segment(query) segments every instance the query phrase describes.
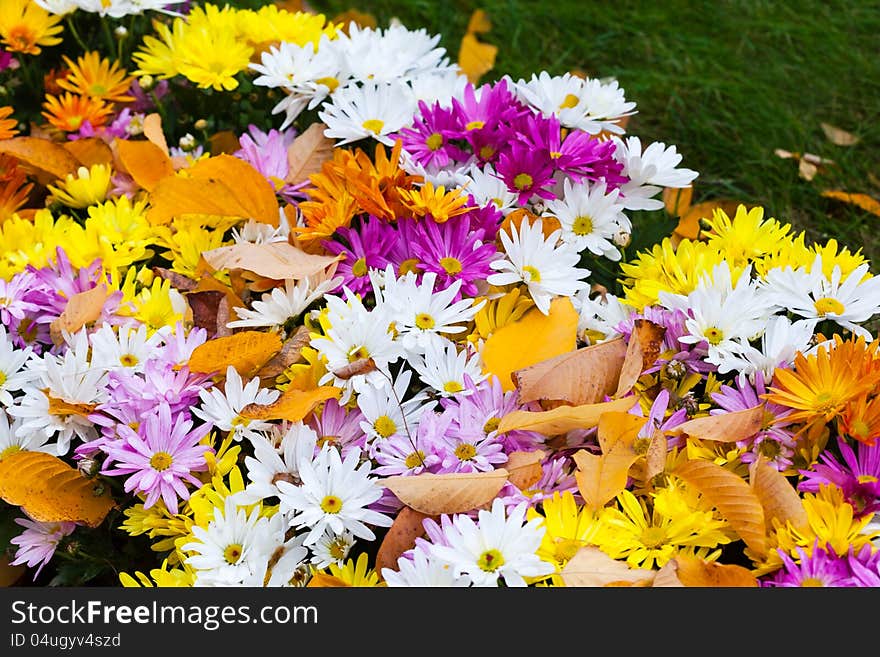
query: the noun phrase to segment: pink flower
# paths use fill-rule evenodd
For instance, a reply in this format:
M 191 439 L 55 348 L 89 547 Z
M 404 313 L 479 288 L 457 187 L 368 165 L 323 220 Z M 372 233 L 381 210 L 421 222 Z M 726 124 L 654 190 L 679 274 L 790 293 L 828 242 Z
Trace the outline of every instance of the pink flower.
M 34 575 L 35 580 L 44 566 L 51 560 L 61 539 L 73 532 L 77 524 L 73 522 L 41 522 L 16 517 L 15 523 L 27 529 L 21 534 L 11 539 L 10 543 L 19 546 L 11 565 L 25 564 L 29 567 L 39 565 Z

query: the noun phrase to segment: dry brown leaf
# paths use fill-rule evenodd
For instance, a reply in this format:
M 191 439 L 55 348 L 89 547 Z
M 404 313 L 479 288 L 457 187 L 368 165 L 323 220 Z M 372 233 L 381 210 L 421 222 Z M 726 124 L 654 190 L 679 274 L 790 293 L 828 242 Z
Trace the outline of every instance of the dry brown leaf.
M 215 156 L 224 153 L 229 154 L 233 154 L 241 148 L 239 138 L 233 131 L 225 130 L 212 134 L 209 139 L 210 149 L 210 155 Z
M 300 279 L 315 275 L 340 260 L 343 256 L 312 255 L 286 242 L 276 242 L 261 244 L 244 242 L 222 247 L 207 251 L 202 254 L 206 262 L 216 270 L 230 270 L 241 269 L 268 278 L 277 280 Z
M 15 585 L 26 572 L 27 568 L 25 564 L 21 564 L 14 566 L 11 565 L 9 560 L 5 555 L 0 555 L 0 587 L 10 587 Z
M 332 386 L 322 386 L 315 389 L 305 391 L 293 388 L 287 388 L 277 400 L 269 404 L 263 405 L 254 403 L 244 406 L 240 412 L 240 416 L 247 419 L 266 420 L 286 420 L 292 422 L 298 422 L 305 419 L 320 403 L 330 398 L 339 399 L 342 389 Z
M 154 190 L 161 180 L 174 175 L 174 169 L 170 158 L 160 148 L 150 141 L 144 140 L 116 140 L 114 144 L 120 168 L 130 175 L 140 187 L 150 192 Z
M 724 564 L 684 555 L 678 555 L 672 560 L 676 562 L 677 578 L 684 587 L 707 587 L 720 588 L 743 587 L 759 587 L 758 579 L 746 568 L 735 564 Z
M 302 349 L 309 345 L 311 338 L 309 329 L 305 326 L 299 326 L 296 330 L 293 335 L 284 340 L 281 351 L 270 359 L 260 370 L 258 374 L 261 378 L 268 379 L 273 379 L 280 374 L 291 365 L 298 362 L 301 358 Z
M 146 138 L 158 147 L 166 156 L 170 155 L 170 151 L 168 147 L 162 124 L 161 116 L 157 113 L 150 113 L 144 117 L 143 124 L 143 133 Z
M 488 72 L 494 67 L 498 51 L 498 46 L 481 42 L 473 32 L 468 32 L 462 37 L 458 55 L 458 66 L 472 84 L 476 85 L 482 76 Z
M 347 380 L 355 376 L 364 375 L 377 369 L 376 362 L 372 357 L 358 359 L 340 368 L 333 370 L 333 375 L 343 380 Z
M 512 379 L 519 392 L 519 399 L 525 403 L 533 401 L 564 401 L 574 405 L 597 403 L 613 393 L 617 387 L 627 348 L 622 338 L 618 338 L 571 351 L 513 372 Z
M 244 331 L 209 340 L 195 348 L 188 362 L 189 371 L 208 374 L 215 373 L 223 376 L 229 366 L 233 366 L 242 377 L 251 377 L 272 357 L 280 351 L 282 345 L 280 337 L 274 333 L 262 331 Z
M 97 404 L 69 402 L 61 398 L 55 397 L 47 393 L 48 404 L 47 411 L 50 415 L 60 416 L 64 417 L 73 416 L 87 417 L 96 410 Z
M 614 397 L 620 397 L 628 393 L 636 383 L 644 370 L 653 365 L 660 353 L 666 328 L 641 317 L 634 321 L 634 327 L 627 345 L 623 362 L 620 369 L 617 386 Z
M 652 435 L 650 444 L 645 455 L 645 462 L 644 477 L 646 481 L 650 481 L 656 475 L 664 471 L 668 452 L 668 441 L 664 433 L 658 429 Z
M 849 146 L 857 144 L 860 140 L 860 138 L 853 134 L 833 125 L 823 122 L 820 125 L 827 139 L 836 145 L 845 146 Z
M 66 175 L 75 173 L 81 165 L 73 154 L 59 144 L 48 140 L 29 136 L 20 136 L 0 141 L 0 152 L 13 156 L 33 169 L 37 171 L 37 178 L 41 184 L 50 183 L 59 178 L 63 179 Z
M 632 568 L 623 561 L 615 560 L 597 547 L 589 546 L 584 546 L 570 559 L 562 569 L 560 575 L 566 587 L 603 587 L 611 585 L 619 585 L 624 582 L 633 585 L 650 585 L 653 581 L 656 573 L 652 570 Z
M 694 418 L 668 430 L 666 435 L 677 435 L 684 434 L 697 439 L 729 443 L 745 440 L 751 437 L 761 428 L 764 418 L 764 404 L 743 410 Z
M 90 167 L 97 164 L 108 165 L 112 165 L 114 160 L 112 151 L 108 144 L 102 139 L 95 137 L 83 138 L 64 143 L 63 147 L 71 153 L 83 166 Z
M 678 577 L 678 564 L 674 558 L 668 561 L 657 571 L 652 584 L 652 588 L 669 588 L 673 587 L 680 588 L 685 586 Z
M 766 554 L 766 525 L 763 507 L 757 495 L 744 480 L 732 472 L 713 462 L 701 460 L 689 460 L 675 468 L 673 473 L 703 494 L 718 510 L 749 548 L 759 555 Z
M 221 304 L 225 307 L 228 321 L 228 301 L 226 296 L 223 292 L 215 290 L 190 291 L 184 296 L 192 312 L 192 321 L 195 326 L 206 330 L 208 339 L 225 334 L 221 329 L 226 329 L 226 321 L 221 322 Z
M 788 479 L 775 468 L 768 464 L 763 456 L 759 455 L 758 459 L 751 464 L 749 472 L 749 483 L 763 506 L 767 528 L 772 530 L 774 518 L 784 527 L 788 523 L 797 530 L 805 530 L 809 524 L 808 517 L 801 497 Z
M 383 538 L 376 555 L 375 564 L 375 572 L 382 576 L 382 569 L 386 568 L 393 571 L 398 571 L 398 560 L 404 552 L 414 547 L 416 539 L 425 535 L 423 520 L 432 517 L 404 505 L 397 514 L 391 526 Z
M 798 163 L 798 171 L 800 177 L 808 181 L 812 181 L 819 171 L 818 167 L 814 164 L 803 158 L 801 158 Z
M 855 205 L 877 216 L 880 216 L 880 201 L 867 194 L 859 193 L 849 193 L 838 190 L 827 190 L 822 192 L 821 196 L 838 200 Z
M 64 341 L 63 332 L 75 333 L 85 326 L 94 322 L 100 317 L 109 294 L 106 284 L 100 284 L 90 289 L 74 294 L 68 301 L 63 312 L 54 320 L 50 324 L 50 336 L 54 344 L 61 345 Z
M 611 411 L 626 411 L 632 408 L 637 402 L 637 397 L 633 396 L 610 401 L 576 406 L 560 406 L 551 410 L 534 412 L 519 410 L 509 413 L 502 418 L 498 428 L 499 434 L 514 430 L 525 430 L 534 431 L 549 436 L 561 434 L 577 429 L 587 429 L 597 426 L 602 414 Z
M 13 505 L 20 506 L 32 519 L 43 522 L 76 522 L 92 527 L 98 527 L 115 504 L 109 487 L 97 480 L 88 478 L 56 456 L 42 452 L 20 451 L 8 455 L 0 459 L 0 498 Z
M 307 129 L 295 139 L 288 148 L 287 155 L 289 171 L 284 181 L 290 184 L 297 184 L 308 180 L 310 175 L 319 173 L 324 162 L 332 159 L 335 141 L 326 137 L 324 133 L 327 125 L 317 122 L 309 125 Z
M 508 470 L 501 468 L 493 471 L 469 473 L 453 473 L 437 474 L 429 473 L 407 476 L 393 476 L 383 479 L 380 483 L 387 488 L 402 502 L 407 506 L 422 513 L 433 516 L 444 514 L 462 513 L 489 505 L 498 494 L 508 479 Z
M 513 451 L 508 456 L 508 461 L 503 465 L 509 474 L 508 480 L 514 485 L 521 490 L 526 490 L 538 482 L 541 478 L 543 474 L 542 464 L 543 460 L 546 455 L 542 450 L 534 450 L 532 451 Z

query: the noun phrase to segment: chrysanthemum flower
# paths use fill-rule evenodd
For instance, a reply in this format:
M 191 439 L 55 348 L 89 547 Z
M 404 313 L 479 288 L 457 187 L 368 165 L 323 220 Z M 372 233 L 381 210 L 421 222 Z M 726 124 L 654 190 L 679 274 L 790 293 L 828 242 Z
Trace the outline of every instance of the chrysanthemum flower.
M 437 223 L 443 223 L 454 217 L 465 214 L 472 209 L 468 204 L 468 197 L 458 189 L 451 189 L 447 191 L 443 185 L 436 186 L 428 181 L 418 188 L 411 190 L 401 190 L 400 194 L 403 205 L 417 217 L 424 217 L 429 216 Z
M 95 164 L 88 168 L 80 166 L 75 174 L 68 174 L 64 180 L 55 185 L 48 185 L 47 187 L 58 201 L 73 208 L 83 208 L 103 202 L 107 198 L 110 188 L 112 171 L 109 165 Z
M 388 587 L 469 587 L 471 582 L 467 575 L 456 575 L 447 563 L 433 556 L 430 551 L 423 548 L 416 548 L 406 552 L 398 558 L 395 569 L 386 567 L 381 569 L 382 576 Z
M 480 356 L 468 347 L 459 348 L 454 342 L 442 338 L 428 342 L 423 354 L 410 357 L 410 364 L 419 373 L 420 379 L 442 397 L 471 394 L 472 390 L 467 389 L 467 380 L 478 382 L 486 378 L 487 374 L 483 373 Z
M 791 224 L 783 224 L 772 218 L 764 219 L 764 208 L 760 206 L 748 208 L 740 203 L 731 219 L 722 208 L 715 209 L 711 217 L 703 219 L 705 226 L 702 234 L 708 243 L 724 253 L 727 260 L 739 265 L 744 265 L 777 249 L 780 242 L 791 239 Z
M 604 256 L 615 262 L 621 259 L 620 249 L 613 243 L 614 236 L 630 221 L 623 214 L 623 205 L 618 203 L 618 190 L 608 190 L 604 181 L 591 185 L 583 184 L 574 186 L 567 177 L 563 185 L 563 198 L 553 199 L 546 204 L 545 214 L 556 218 L 562 227 L 562 240 L 573 245 L 578 252 L 588 250 L 594 254 Z
M 252 404 L 267 405 L 276 400 L 281 394 L 279 390 L 260 388 L 260 377 L 253 377 L 245 384 L 236 369 L 231 365 L 226 368 L 223 391 L 216 387 L 200 392 L 201 406 L 191 409 L 194 414 L 221 430 L 231 432 L 236 441 L 253 436 L 270 427 L 270 422 L 240 417 L 240 413 L 245 406 Z
M 872 396 L 869 401 L 868 395 L 864 395 L 848 403 L 838 423 L 841 433 L 861 443 L 874 445 L 880 436 L 880 395 Z
M 514 144 L 509 150 L 501 154 L 495 167 L 498 174 L 507 185 L 508 190 L 518 195 L 517 201 L 520 206 L 524 205 L 534 197 L 545 199 L 552 199 L 556 198 L 554 194 L 550 189 L 555 183 L 551 160 L 539 152 L 531 150 L 520 144 Z
M 409 87 L 396 80 L 392 82 L 368 82 L 362 86 L 350 84 L 334 93 L 329 103 L 325 103 L 318 116 L 327 126 L 325 136 L 338 140 L 336 145 L 341 145 L 371 137 L 389 146 L 394 144 L 393 134 L 411 121 L 416 103 Z
M 611 138 L 616 145 L 615 158 L 623 164 L 622 175 L 629 179 L 621 188 L 621 199 L 626 209 L 633 210 L 656 210 L 664 207 L 663 201 L 654 197 L 665 187 L 682 188 L 689 186 L 698 175 L 697 171 L 677 167 L 682 159 L 675 146 L 668 146 L 662 142 L 652 142 L 643 152 L 640 138 L 636 136 L 629 136 L 624 139 L 616 136 Z
M 874 444 L 858 443 L 855 451 L 844 438 L 838 437 L 836 445 L 842 459 L 842 463 L 829 448 L 825 450 L 819 456 L 819 462 L 799 471 L 802 478 L 797 487 L 799 491 L 817 493 L 822 485 L 834 485 L 842 491 L 844 498 L 853 508 L 859 518 L 880 511 L 880 446 Z
M 38 55 L 41 51 L 41 46 L 53 46 L 61 43 L 62 39 L 59 35 L 63 28 L 60 24 L 62 17 L 53 15 L 30 0 L 5 0 L 0 7 L 0 41 L 8 51 L 32 55 Z
M 237 503 L 244 505 L 249 505 L 271 497 L 277 497 L 280 492 L 277 486 L 278 481 L 286 481 L 293 484 L 302 483 L 298 473 L 299 461 L 314 458 L 318 437 L 312 429 L 299 422 L 291 424 L 277 447 L 261 436 L 252 437 L 253 456 L 246 456 L 244 460 L 249 481 L 245 490 L 236 495 Z
M 76 522 L 41 522 L 17 517 L 13 522 L 25 528 L 21 534 L 10 539 L 10 543 L 18 546 L 14 559 L 10 562 L 11 566 L 24 564 L 31 568 L 38 566 L 33 579 L 38 577 L 44 566 L 51 560 L 60 541 L 76 529 Z
M 46 97 L 42 114 L 52 126 L 66 132 L 74 132 L 78 130 L 87 122 L 94 127 L 104 125 L 113 112 L 112 108 L 106 102 L 99 98 L 78 95 L 67 92 L 57 97 L 50 95 Z
M 762 581 L 762 587 L 850 587 L 857 586 L 849 567 L 847 556 L 839 556 L 833 552 L 814 545 L 811 550 L 806 550 L 800 546 L 796 548 L 797 557 L 793 558 L 787 553 L 780 551 L 780 557 L 782 561 L 782 568 L 770 578 Z
M 67 91 L 83 96 L 100 99 L 110 102 L 122 103 L 135 100 L 127 92 L 133 80 L 120 65 L 118 61 L 103 58 L 98 51 L 89 51 L 77 58 L 75 62 L 65 55 L 63 59 L 69 70 L 67 75 L 58 79 L 58 86 Z
M 18 121 L 14 118 L 9 118 L 13 115 L 14 108 L 10 106 L 0 107 L 0 139 L 8 139 L 16 135 L 18 131 L 16 127 Z
M 371 285 L 369 275 L 371 269 L 384 270 L 388 263 L 387 254 L 396 238 L 393 228 L 375 217 L 371 216 L 362 220 L 359 227 L 344 227 L 337 229 L 332 239 L 323 242 L 324 248 L 331 253 L 344 256 L 337 266 L 336 272 L 342 280 L 342 284 L 358 294 L 369 293 Z

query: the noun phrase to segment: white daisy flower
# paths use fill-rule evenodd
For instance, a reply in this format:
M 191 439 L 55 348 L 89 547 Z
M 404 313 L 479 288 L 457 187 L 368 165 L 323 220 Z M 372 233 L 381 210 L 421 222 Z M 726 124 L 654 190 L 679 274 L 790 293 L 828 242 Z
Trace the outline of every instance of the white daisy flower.
M 36 374 L 32 369 L 24 366 L 32 354 L 32 347 L 18 348 L 8 339 L 5 327 L 0 324 L 0 404 L 8 407 L 14 404 L 12 393 L 19 391 L 34 379 Z
M 269 558 L 275 549 L 276 539 L 274 529 L 268 518 L 260 515 L 260 507 L 255 507 L 249 512 L 238 506 L 232 496 L 226 496 L 224 508 L 215 508 L 213 518 L 206 528 L 196 525 L 192 526 L 192 534 L 195 540 L 185 543 L 181 549 L 185 552 L 195 552 L 184 560 L 195 570 L 194 586 L 263 586 Z
M 87 332 L 83 330 L 72 336 L 66 335 L 68 349 L 62 354 L 57 356 L 47 353 L 39 357 L 33 356 L 28 364 L 39 377 L 23 388 L 24 395 L 16 400 L 16 404 L 7 409 L 8 413 L 21 421 L 16 430 L 17 434 L 22 437 L 41 432 L 50 438 L 57 436 L 57 448 L 56 455 L 61 456 L 68 452 L 72 438 L 76 437 L 85 442 L 95 439 L 98 434 L 94 424 L 88 417 L 88 411 L 107 399 L 105 388 L 107 373 L 103 368 L 91 367 L 88 360 L 89 344 Z
M 662 191 L 662 187 L 681 188 L 689 186 L 698 175 L 696 171 L 684 168 L 677 168 L 682 159 L 674 145 L 668 147 L 662 142 L 653 142 L 643 152 L 641 141 L 637 136 L 630 136 L 623 140 L 616 136 L 612 138 L 616 146 L 615 159 L 624 165 L 622 174 L 631 179 L 620 187 L 621 202 L 627 210 L 656 210 L 664 207 L 663 201 L 654 197 Z
M 467 172 L 468 179 L 460 186 L 473 196 L 479 206 L 484 206 L 491 202 L 505 216 L 519 207 L 517 202 L 518 194 L 511 192 L 502 178 L 498 176 L 492 164 L 488 163 L 481 168 L 477 164 L 473 164 Z
M 419 375 L 423 382 L 444 397 L 470 395 L 472 390 L 466 386 L 465 374 L 476 384 L 488 377 L 483 373 L 479 355 L 471 352 L 466 347 L 459 351 L 456 344 L 444 338 L 439 341 L 430 343 L 424 354 L 412 357 L 409 362 Z
M 258 432 L 268 430 L 273 424 L 269 422 L 241 417 L 240 413 L 244 407 L 252 403 L 266 405 L 275 401 L 281 394 L 279 390 L 260 388 L 260 377 L 253 377 L 245 386 L 237 370 L 231 364 L 227 369 L 223 390 L 214 387 L 200 391 L 201 405 L 192 409 L 194 414 L 207 422 L 211 423 L 219 430 L 231 432 L 236 442 L 244 438 L 260 437 Z
M 452 108 L 452 99 L 461 97 L 468 82 L 467 76 L 461 74 L 456 65 L 447 69 L 439 70 L 435 69 L 420 72 L 410 77 L 409 83 L 416 101 L 424 101 L 430 107 L 437 103 L 443 108 Z
M 790 267 L 770 269 L 761 284 L 768 302 L 802 317 L 829 320 L 851 331 L 856 335 L 871 339 L 871 333 L 862 325 L 880 311 L 880 277 L 864 278 L 869 272 L 869 263 L 862 263 L 844 278 L 839 266 L 835 265 L 830 278 L 824 275 L 821 254 L 817 254 L 809 270 L 804 267 L 794 269 Z
M 302 458 L 298 468 L 302 484 L 297 486 L 281 480 L 277 484 L 281 492 L 281 511 L 288 514 L 292 526 L 310 528 L 303 544 L 309 546 L 317 542 L 327 529 L 337 535 L 347 530 L 357 537 L 372 541 L 377 537 L 368 525 L 388 527 L 393 523 L 391 518 L 368 507 L 382 496 L 383 488 L 371 476 L 371 461 L 360 462 L 360 449 L 355 447 L 342 459 L 339 450 L 326 444 L 313 459 Z
M 310 561 L 317 569 L 324 569 L 333 564 L 342 567 L 356 541 L 355 535 L 346 530 L 339 534 L 328 531 L 315 543 L 311 547 L 312 556 Z
M 38 5 L 47 11 L 52 14 L 61 15 L 68 13 L 80 7 L 78 0 L 34 0 L 34 4 Z
M 455 576 L 469 576 L 476 587 L 497 586 L 500 579 L 509 587 L 523 587 L 527 585 L 526 578 L 543 576 L 554 572 L 554 567 L 551 563 L 544 561 L 536 554 L 545 532 L 541 518 L 534 518 L 525 523 L 527 504 L 523 502 L 508 511 L 501 499 L 495 498 L 491 510 L 481 509 L 476 522 L 467 514 L 456 514 L 444 533 L 447 545 L 432 543 L 429 549 L 431 555 L 450 565 Z
M 578 253 L 587 250 L 596 255 L 604 256 L 613 261 L 618 261 L 621 257 L 620 251 L 611 240 L 629 222 L 623 212 L 623 204 L 618 201 L 619 189 L 608 191 L 604 180 L 593 184 L 572 184 L 569 178 L 564 179 L 563 198 L 547 201 L 544 215 L 552 216 L 559 220 L 562 227 L 562 241 L 571 245 Z
M 563 230 L 557 229 L 545 240 L 541 218 L 533 222 L 522 221 L 519 230 L 513 225 L 509 236 L 505 230 L 499 233 L 506 257 L 490 263 L 490 267 L 499 272 L 486 277 L 489 284 L 500 286 L 521 282 L 527 285 L 530 295 L 542 313 L 548 314 L 553 296 L 573 296 L 589 284 L 582 280 L 591 274 L 589 269 L 576 267 L 581 257 L 569 244 L 559 242 Z
M 468 587 L 472 584 L 470 578 L 466 575 L 456 576 L 450 564 L 437 558 L 430 552 L 422 548 L 414 548 L 397 559 L 397 571 L 389 568 L 382 568 L 381 574 L 388 587 Z
M 91 362 L 93 366 L 106 368 L 107 370 L 124 368 L 129 371 L 142 372 L 146 361 L 153 357 L 156 349 L 163 341 L 163 335 L 158 332 L 148 335 L 147 326 L 143 324 L 136 327 L 132 326 L 120 326 L 116 328 L 106 323 L 91 334 L 90 339 L 92 347 Z
M 350 84 L 336 91 L 331 98 L 318 113 L 319 117 L 327 127 L 324 133 L 326 137 L 339 140 L 335 144 L 339 146 L 365 138 L 372 137 L 390 147 L 394 145 L 394 140 L 391 135 L 410 123 L 417 107 L 415 99 L 410 88 L 399 80 L 390 82 L 368 82 L 360 86 L 356 84 Z
M 264 327 L 277 328 L 284 326 L 288 321 L 298 316 L 312 303 L 340 285 L 342 277 L 313 281 L 308 276 L 299 280 L 285 279 L 283 287 L 275 287 L 269 292 L 262 295 L 261 299 L 253 302 L 252 309 L 235 307 L 234 310 L 239 319 L 227 323 L 227 328 L 260 328 Z
M 231 237 L 236 244 L 246 243 L 259 244 L 268 244 L 276 242 L 285 242 L 289 240 L 290 228 L 285 212 L 280 211 L 279 226 L 275 227 L 267 223 L 249 219 L 240 227 L 236 226 L 231 229 Z
M 243 491 L 236 493 L 237 504 L 249 505 L 280 494 L 277 483 L 282 480 L 296 485 L 301 483 L 298 471 L 298 464 L 302 458 L 311 459 L 314 455 L 318 439 L 313 429 L 300 422 L 291 425 L 284 435 L 278 448 L 264 437 L 250 437 L 253 448 L 253 456 L 245 456 L 245 465 L 249 482 Z
M 17 417 L 10 425 L 7 413 L 0 409 L 0 460 L 12 453 L 23 451 L 43 452 L 53 454 L 57 454 L 57 445 L 48 442 L 49 436 L 44 432 L 18 433 L 21 422 Z
M 398 80 L 407 81 L 428 72 L 437 72 L 454 68 L 446 56 L 446 49 L 438 46 L 440 35 L 429 35 L 426 29 L 410 30 L 401 24 L 392 25 L 384 29 L 361 28 L 355 24 L 349 24 L 348 34 L 340 34 L 334 44 L 344 55 L 352 77 L 361 81 L 389 82 Z
M 602 342 L 614 339 L 623 335 L 616 328 L 630 318 L 635 309 L 622 303 L 619 297 L 609 293 L 603 294 L 594 299 L 590 299 L 590 289 L 585 289 L 578 292 L 572 299 L 573 304 L 579 315 L 577 333 L 580 340 L 588 344 Z M 597 339 L 589 333 L 600 333 L 603 337 Z
M 584 79 L 567 72 L 563 75 L 551 76 L 546 70 L 538 74 L 533 74 L 529 81 L 522 79 L 509 84 L 521 100 L 547 117 L 555 115 L 564 128 L 580 128 L 587 113 L 587 103 L 584 93 Z
M 297 535 L 283 543 L 272 555 L 270 561 L 276 561 L 270 568 L 269 578 L 266 582 L 266 587 L 294 587 L 299 586 L 306 575 L 308 567 L 308 550 L 303 544 L 303 536 Z M 276 514 L 281 521 L 281 515 Z M 281 537 L 285 536 L 282 531 Z
M 585 79 L 581 97 L 584 101 L 585 109 L 585 115 L 577 127 L 591 134 L 597 134 L 604 131 L 620 134 L 624 134 L 624 130 L 619 124 L 620 119 L 636 113 L 636 102 L 626 101 L 624 90 L 620 88 L 617 80 L 611 80 L 604 82 L 595 78 Z
M 408 400 L 403 401 L 409 386 L 412 373 L 410 370 L 403 370 L 394 381 L 394 385 L 381 388 L 366 387 L 357 397 L 357 404 L 364 417 L 360 424 L 361 429 L 369 436 L 371 443 L 379 442 L 397 435 L 415 435 L 421 413 L 434 404 L 426 404 L 427 396 L 423 391 Z

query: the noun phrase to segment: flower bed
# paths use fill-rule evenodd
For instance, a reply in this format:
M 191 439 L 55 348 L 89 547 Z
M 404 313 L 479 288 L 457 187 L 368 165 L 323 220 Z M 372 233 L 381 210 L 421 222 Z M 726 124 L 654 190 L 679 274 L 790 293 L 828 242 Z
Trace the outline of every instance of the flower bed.
M 880 284 L 861 254 L 835 242 L 813 243 L 758 207 L 720 208 L 675 226 L 667 202 L 697 179 L 673 144 L 644 142 L 625 128 L 636 107 L 617 81 L 545 72 L 487 82 L 450 60 L 437 35 L 399 25 L 371 29 L 269 4 L 259 9 L 163 1 L 6 0 L 0 10 L 0 82 L 15 102 L 0 109 L 0 490 L 6 583 L 46 585 L 203 586 L 876 586 L 880 581 L 875 515 L 880 497 L 880 355 L 869 324 L 880 308 Z

